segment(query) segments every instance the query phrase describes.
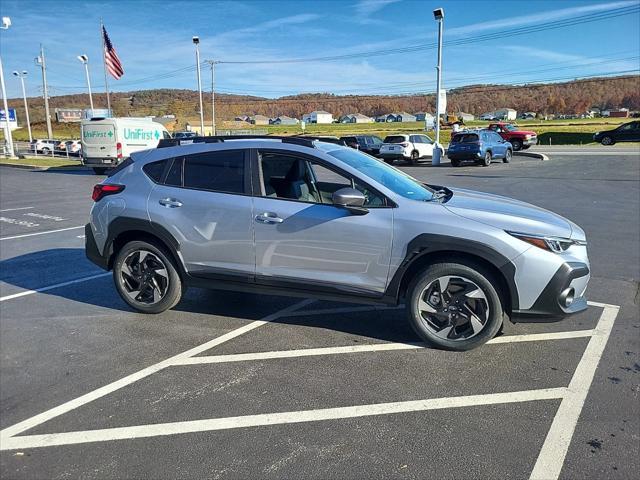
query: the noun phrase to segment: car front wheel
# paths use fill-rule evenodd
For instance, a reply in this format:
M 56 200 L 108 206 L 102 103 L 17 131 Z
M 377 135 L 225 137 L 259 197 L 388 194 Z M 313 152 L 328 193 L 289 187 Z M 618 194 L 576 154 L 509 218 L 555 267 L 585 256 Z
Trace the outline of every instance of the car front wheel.
M 608 136 L 602 137 L 601 144 L 607 146 L 612 145 L 615 143 L 612 137 Z
M 442 263 L 432 265 L 414 279 L 408 288 L 406 301 L 409 323 L 417 334 L 424 340 L 432 344 L 445 349 L 461 351 L 473 349 L 485 343 L 496 335 L 501 327 L 503 319 L 503 310 L 495 279 L 491 274 L 479 266 L 451 263 Z
M 510 149 L 508 149 L 505 154 L 505 156 L 503 160 L 503 163 L 508 163 L 511 161 L 512 157 L 512 153 Z
M 523 148 L 523 144 L 521 140 L 517 139 L 516 139 L 511 140 L 511 141 L 514 151 L 518 151 L 522 149 Z
M 160 313 L 173 307 L 179 302 L 182 295 L 182 283 L 175 265 L 170 256 L 162 249 L 150 243 L 142 241 L 133 241 L 126 244 L 118 253 L 114 262 L 113 275 L 116 288 L 124 301 L 136 310 L 143 313 Z

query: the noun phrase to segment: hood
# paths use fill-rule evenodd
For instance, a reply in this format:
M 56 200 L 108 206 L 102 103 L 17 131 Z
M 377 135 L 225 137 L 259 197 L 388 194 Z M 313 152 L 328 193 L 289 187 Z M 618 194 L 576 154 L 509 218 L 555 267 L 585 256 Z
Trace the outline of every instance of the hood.
M 554 236 L 566 238 L 570 238 L 573 232 L 572 223 L 557 214 L 530 204 L 506 197 L 463 189 L 451 189 L 453 193 L 452 197 L 443 205 L 451 212 L 462 217 L 483 223 L 507 231 L 537 235 Z
M 536 132 L 518 129 L 517 131 L 509 132 L 512 134 L 529 135 L 533 136 L 537 136 Z

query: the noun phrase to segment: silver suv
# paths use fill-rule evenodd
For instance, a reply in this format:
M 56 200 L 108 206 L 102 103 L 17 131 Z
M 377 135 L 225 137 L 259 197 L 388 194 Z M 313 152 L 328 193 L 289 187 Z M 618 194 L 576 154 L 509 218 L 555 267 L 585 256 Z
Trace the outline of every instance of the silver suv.
M 560 317 L 586 309 L 585 291 L 590 277 L 585 235 L 580 227 L 549 211 L 510 198 L 422 183 L 399 170 L 355 149 L 305 138 L 201 137 L 187 140 L 163 140 L 157 149 L 138 152 L 111 172 L 109 177 L 94 188 L 90 222 L 86 227 L 86 256 L 106 270 L 112 269 L 116 288 L 126 303 L 142 313 L 158 313 L 176 306 L 187 286 L 313 297 L 362 303 L 406 304 L 409 322 L 421 338 L 445 349 L 464 350 L 483 344 L 498 333 L 504 319 Z

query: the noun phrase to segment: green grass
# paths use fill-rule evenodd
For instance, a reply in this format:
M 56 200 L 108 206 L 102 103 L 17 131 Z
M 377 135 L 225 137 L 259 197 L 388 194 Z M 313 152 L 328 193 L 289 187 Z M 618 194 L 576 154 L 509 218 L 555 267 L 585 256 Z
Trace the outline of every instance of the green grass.
M 15 159 L 0 158 L 0 164 L 20 165 L 38 167 L 77 167 L 83 165 L 77 160 L 71 160 L 64 158 L 38 157 L 30 157 Z

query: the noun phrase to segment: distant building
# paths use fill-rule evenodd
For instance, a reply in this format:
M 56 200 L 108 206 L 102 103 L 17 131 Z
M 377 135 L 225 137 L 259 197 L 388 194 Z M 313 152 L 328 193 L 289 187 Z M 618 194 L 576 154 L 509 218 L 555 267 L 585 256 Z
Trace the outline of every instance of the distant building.
M 269 125 L 270 121 L 271 120 L 267 117 L 262 115 L 254 115 L 250 117 L 249 118 L 249 122 L 254 125 Z
M 84 112 L 83 109 L 65 108 L 56 108 L 55 111 L 56 121 L 59 123 L 78 123 L 82 121 Z
M 517 111 L 513 109 L 509 108 L 503 108 L 497 110 L 493 113 L 495 118 L 501 120 L 516 120 L 517 116 Z
M 241 116 L 236 116 L 234 119 L 234 121 L 239 121 L 250 122 L 250 117 L 246 115 L 239 115 Z
M 299 124 L 299 120 L 298 119 L 286 116 L 282 115 L 284 116 L 279 116 L 270 120 L 270 124 L 275 125 L 295 125 Z
M 415 116 L 410 114 L 406 112 L 401 112 L 397 113 L 395 112 L 390 114 L 382 115 L 376 118 L 376 122 L 413 122 L 417 121 Z
M 324 111 L 314 111 L 310 113 L 303 116 L 303 120 L 307 123 L 324 124 L 328 124 L 333 123 L 333 116 L 331 113 Z
M 462 122 L 467 122 L 475 120 L 475 116 L 472 114 L 464 112 L 459 112 L 456 114 L 459 120 L 462 120 Z
M 434 117 L 434 115 L 430 113 L 426 112 L 419 112 L 414 115 L 416 119 L 416 121 L 423 121 L 427 120 L 435 118 Z
M 339 123 L 370 123 L 374 121 L 374 119 L 362 114 L 357 113 L 344 115 L 339 119 Z
M 614 110 L 610 110 L 608 115 L 609 117 L 620 118 L 628 118 L 629 116 L 629 109 L 625 108 L 621 108 L 621 109 Z

